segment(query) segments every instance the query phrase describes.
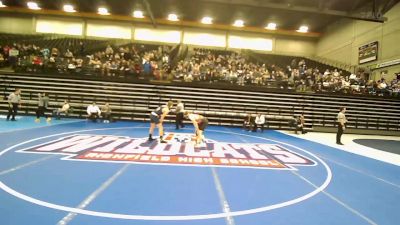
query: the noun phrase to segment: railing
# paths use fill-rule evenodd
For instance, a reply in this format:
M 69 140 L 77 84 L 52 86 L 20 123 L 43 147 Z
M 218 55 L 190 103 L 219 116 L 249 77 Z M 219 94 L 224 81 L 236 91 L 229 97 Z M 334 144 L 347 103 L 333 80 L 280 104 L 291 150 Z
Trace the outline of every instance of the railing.
M 347 64 L 339 61 L 333 60 L 327 58 L 316 56 L 312 56 L 314 57 L 304 57 L 306 58 L 310 60 L 311 60 L 328 65 L 334 67 L 338 67 L 336 68 L 341 69 L 352 73 L 356 73 L 357 66 L 355 65 Z
M 200 113 L 210 118 L 210 124 L 234 126 L 242 126 L 242 120 L 248 113 L 255 114 L 259 112 L 259 108 L 251 109 L 245 106 L 242 112 L 223 112 L 216 110 L 216 106 L 209 103 L 196 103 L 187 109 L 195 112 Z M 130 105 L 124 104 L 123 106 L 121 99 L 116 100 L 112 104 L 114 111 L 113 113 L 116 118 L 124 120 L 148 121 L 147 115 L 156 107 L 164 103 L 162 94 L 157 96 L 156 97 L 156 102 L 154 105 L 154 98 L 149 97 L 144 103 L 148 106 L 144 108 L 139 106 L 137 101 L 134 99 Z M 400 119 L 396 120 L 398 122 L 392 122 L 379 118 L 360 118 L 353 115 L 349 120 L 348 127 L 358 129 L 380 130 L 395 131 L 400 131 Z M 266 127 L 276 129 L 292 129 L 287 122 L 293 118 L 288 111 L 283 111 L 279 108 L 278 112 L 271 113 L 270 111 L 263 112 L 266 117 L 267 123 Z M 313 126 L 326 127 L 336 127 L 335 117 L 331 116 L 324 116 L 306 115 L 306 127 L 309 131 Z M 87 105 L 84 96 L 80 96 L 80 100 L 70 103 L 74 112 L 69 116 L 80 118 L 85 118 Z M 37 94 L 35 93 L 29 92 L 26 96 L 23 105 L 24 105 L 23 112 L 27 115 L 33 115 L 37 107 Z M 55 95 L 50 97 L 57 103 L 60 99 L 56 93 Z M 174 118 L 171 114 L 167 119 L 170 123 Z M 6 112 L 6 107 L 0 107 L 0 109 L 3 108 L 2 112 Z M 294 105 L 290 111 L 294 112 Z M 73 96 L 68 95 L 68 99 Z M 4 100 L 0 102 L 7 103 Z M 1 104 L 5 106 L 7 104 Z
M 58 93 L 56 87 L 50 97 L 57 102 L 60 102 L 67 98 L 74 99 L 71 105 L 77 109 L 74 116 L 82 118 L 85 116 L 85 109 L 89 101 L 97 101 L 101 104 L 109 100 L 115 110 L 115 114 L 119 118 L 124 119 L 145 121 L 150 110 L 155 108 L 169 100 L 169 95 L 181 95 L 183 99 L 187 99 L 187 109 L 194 110 L 209 115 L 213 123 L 222 125 L 241 126 L 241 122 L 244 116 L 248 113 L 254 114 L 261 112 L 271 119 L 271 125 L 277 129 L 284 129 L 288 128 L 287 120 L 300 112 L 305 112 L 306 124 L 309 127 L 317 126 L 330 127 L 334 127 L 336 111 L 330 107 L 336 101 L 341 101 L 339 97 L 327 99 L 326 108 L 319 110 L 325 100 L 322 96 L 314 97 L 311 95 L 297 95 L 293 94 L 287 95 L 269 93 L 264 96 L 272 95 L 267 101 L 272 105 L 274 101 L 287 100 L 287 107 L 267 107 L 257 104 L 246 105 L 247 97 L 252 96 L 251 92 L 244 92 L 244 99 L 236 101 L 223 102 L 224 95 L 222 94 L 225 90 L 214 90 L 212 94 L 221 93 L 222 95 L 214 99 L 210 97 L 210 100 L 201 102 L 195 99 L 191 99 L 191 90 L 196 90 L 193 88 L 179 88 L 174 86 L 152 85 L 147 98 L 145 93 L 138 99 L 133 98 L 121 99 L 116 95 L 111 98 L 104 93 L 104 98 L 98 95 L 88 96 L 77 94 L 73 96 L 66 93 L 62 94 Z M 376 102 L 376 100 L 368 100 L 364 99 L 366 106 L 355 106 L 360 108 L 354 112 L 353 116 L 349 118 L 349 126 L 356 129 L 391 130 L 400 131 L 400 120 L 388 117 L 394 113 L 389 113 L 388 116 L 369 118 L 368 114 L 362 114 L 364 108 L 368 108 L 368 102 Z M 25 91 L 25 98 L 28 102 L 27 107 L 23 110 L 27 114 L 33 114 L 37 106 L 37 93 L 44 90 L 38 86 L 33 85 L 30 92 Z M 4 93 L 8 93 L 14 90 L 14 86 L 7 85 L 6 82 L 0 84 L 0 89 L 3 85 Z M 25 81 L 22 77 L 17 84 L 29 86 L 29 76 Z M 90 86 L 92 82 L 98 86 L 99 81 L 92 81 L 84 80 L 86 86 Z M 390 110 L 399 109 L 399 105 L 396 100 Z M 242 95 L 242 92 L 230 91 L 230 93 L 235 95 Z M 5 103 L 0 109 L 4 112 L 8 110 Z M 202 89 L 201 94 L 206 96 L 208 92 Z M 134 91 L 134 85 L 130 84 L 126 84 L 126 88 L 132 86 Z M 20 79 L 15 75 L 9 78 Z M 57 82 L 62 86 L 62 79 Z M 75 86 L 68 86 L 72 91 Z M 125 95 L 122 91 L 119 95 Z M 111 85 L 106 88 L 112 89 Z M 264 94 L 257 99 L 263 98 Z M 356 99 L 353 101 L 357 102 L 360 100 Z M 34 88 L 38 88 L 37 92 Z M 258 95 L 262 93 L 254 93 Z M 329 112 L 328 117 L 326 112 Z

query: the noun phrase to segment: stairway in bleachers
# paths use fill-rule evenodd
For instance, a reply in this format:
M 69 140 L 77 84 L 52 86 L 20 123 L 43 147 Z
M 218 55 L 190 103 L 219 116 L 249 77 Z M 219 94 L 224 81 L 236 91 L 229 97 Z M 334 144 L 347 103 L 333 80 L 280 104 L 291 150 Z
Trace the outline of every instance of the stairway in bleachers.
M 316 127 L 333 128 L 335 124 L 335 118 L 340 106 L 347 106 L 348 127 L 357 130 L 366 129 L 376 131 L 400 132 L 400 120 L 399 115 L 400 101 L 391 99 L 375 99 L 371 98 L 334 96 L 290 93 L 270 93 L 235 90 L 224 90 L 218 89 L 168 85 L 157 85 L 149 83 L 131 83 L 120 81 L 113 81 L 105 82 L 97 78 L 86 78 L 81 77 L 71 78 L 40 75 L 2 74 L 0 78 L 0 89 L 6 96 L 17 87 L 22 88 L 22 97 L 25 102 L 21 112 L 29 114 L 34 114 L 37 104 L 37 93 L 42 92 L 48 92 L 52 104 L 49 108 L 57 108 L 64 100 L 69 99 L 74 110 L 71 116 L 84 118 L 87 105 L 94 101 L 100 106 L 109 101 L 112 106 L 114 115 L 119 119 L 144 121 L 148 120 L 148 112 L 169 100 L 181 99 L 188 110 L 195 110 L 208 116 L 211 124 L 234 126 L 241 126 L 244 116 L 248 113 L 254 114 L 259 112 L 267 115 L 268 127 L 275 129 L 289 129 L 288 119 L 295 115 L 305 114 L 307 128 L 311 129 Z M 0 113 L 4 114 L 7 110 L 7 106 L 4 100 L 0 105 Z M 173 116 L 168 117 L 173 120 Z

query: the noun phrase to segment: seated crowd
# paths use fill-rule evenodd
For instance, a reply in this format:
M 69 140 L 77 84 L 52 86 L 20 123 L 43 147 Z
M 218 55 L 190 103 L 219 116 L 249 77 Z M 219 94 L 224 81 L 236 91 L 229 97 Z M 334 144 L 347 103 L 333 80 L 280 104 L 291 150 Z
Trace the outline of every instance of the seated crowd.
M 173 64 L 170 58 L 171 46 L 154 46 L 150 48 L 143 45 L 136 45 L 132 44 L 116 47 L 109 45 L 102 51 L 97 51 L 90 54 L 85 53 L 83 44 L 61 51 L 55 47 L 51 48 L 41 47 L 31 44 L 14 44 L 10 46 L 0 46 L 0 67 L 9 66 L 20 72 L 42 72 L 74 74 L 78 73 L 109 76 L 118 76 L 154 80 L 164 80 L 184 82 L 201 82 L 233 84 L 243 86 L 251 85 L 273 87 L 284 89 L 292 89 L 303 92 L 307 91 L 316 92 L 332 92 L 350 94 L 365 94 L 387 96 L 399 96 L 400 86 L 399 78 L 388 82 L 384 79 L 376 80 L 368 80 L 368 74 L 361 70 L 354 74 L 343 72 L 337 69 L 321 71 L 317 68 L 308 67 L 306 60 L 294 58 L 289 65 L 280 65 L 255 62 L 248 59 L 247 55 L 229 51 L 221 51 L 205 49 L 194 49 L 185 59 Z

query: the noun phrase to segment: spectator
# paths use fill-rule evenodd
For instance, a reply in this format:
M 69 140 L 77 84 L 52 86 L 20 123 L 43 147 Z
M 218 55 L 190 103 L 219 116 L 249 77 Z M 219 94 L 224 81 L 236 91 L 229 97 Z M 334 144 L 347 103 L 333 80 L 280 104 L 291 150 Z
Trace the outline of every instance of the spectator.
M 68 49 L 67 49 L 64 56 L 67 58 L 73 58 L 74 56 L 72 52 Z
M 114 51 L 112 47 L 109 45 L 106 47 L 105 54 L 108 59 L 109 59 L 114 55 Z
M 264 130 L 265 120 L 265 116 L 260 113 L 259 112 L 255 118 L 255 123 L 253 128 L 253 132 L 256 132 L 258 128 L 260 128 L 262 133 Z
M 304 114 L 302 113 L 297 119 L 297 124 L 296 135 L 299 130 L 302 134 L 304 134 L 308 133 L 304 130 L 305 122 Z
M 65 113 L 63 114 L 68 115 L 70 109 L 70 105 L 68 100 L 65 100 L 61 108 L 55 109 L 53 112 L 53 117 L 57 118 L 56 119 L 56 120 L 60 120 L 60 117 L 61 113 Z
M 114 49 L 110 44 L 102 51 L 90 53 L 87 58 L 82 58 L 86 47 L 86 42 L 80 41 L 75 44 L 71 41 L 61 48 L 55 46 L 50 50 L 45 46 L 40 47 L 36 45 L 15 43 L 2 46 L 0 52 L 0 67 L 10 65 L 18 71 L 27 72 L 40 72 L 44 71 L 66 73 L 78 73 L 82 71 L 86 74 L 101 74 L 109 76 L 119 76 L 134 75 L 131 77 L 175 81 L 221 83 L 226 83 L 234 85 L 249 86 L 253 85 L 291 89 L 299 91 L 331 92 L 361 94 L 367 90 L 370 95 L 392 96 L 397 87 L 397 83 L 388 83 L 382 80 L 378 82 L 374 81 L 368 84 L 365 79 L 368 75 L 363 69 L 351 74 L 345 74 L 337 68 L 311 68 L 308 60 L 296 58 L 292 59 L 290 65 L 253 61 L 247 58 L 245 54 L 241 54 L 229 51 L 202 49 L 194 49 L 186 60 L 179 61 L 175 67 L 171 65 L 172 60 L 169 55 L 170 48 L 166 46 L 148 47 L 144 46 L 126 45 Z M 63 53 L 58 49 L 65 49 Z
M 109 103 L 105 103 L 105 104 L 101 109 L 101 113 L 103 118 L 103 122 L 106 123 L 110 123 L 111 120 L 112 122 L 112 114 L 111 116 L 112 111 L 110 106 Z
M 87 107 L 87 115 L 88 119 L 92 120 L 93 122 L 97 122 L 97 120 L 100 116 L 101 115 L 101 111 L 98 106 L 97 106 L 95 102 L 92 103 L 92 104 Z
M 254 119 L 251 114 L 247 114 L 245 118 L 244 117 L 243 125 L 243 129 L 249 131 L 253 130 L 254 124 Z
M 4 67 L 6 65 L 4 56 L 1 52 L 0 54 L 0 68 Z

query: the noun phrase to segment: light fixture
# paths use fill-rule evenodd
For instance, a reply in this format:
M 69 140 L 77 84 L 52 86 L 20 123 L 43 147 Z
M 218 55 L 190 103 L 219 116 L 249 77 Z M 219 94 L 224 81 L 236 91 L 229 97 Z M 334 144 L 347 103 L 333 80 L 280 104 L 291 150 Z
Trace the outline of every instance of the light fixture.
M 268 24 L 265 28 L 265 29 L 272 30 L 276 30 L 277 24 L 275 23 L 268 23 Z
M 41 9 L 36 2 L 28 2 L 27 5 L 29 9 L 36 10 L 40 10 Z
M 1 8 L 8 7 L 2 3 L 2 1 L 0 1 L 0 8 Z
M 213 18 L 209 17 L 203 17 L 201 21 L 201 23 L 206 24 L 212 24 L 213 22 Z
M 296 31 L 302 33 L 307 33 L 309 28 L 308 27 L 308 26 L 302 25 L 303 26 L 299 26 L 301 27 Z
M 76 12 L 76 11 L 72 5 L 69 5 L 67 4 L 63 6 L 63 10 L 66 12 L 73 13 L 71 12 Z
M 133 13 L 133 17 L 138 18 L 144 18 L 143 12 L 139 10 L 135 10 Z
M 169 14 L 168 16 L 168 20 L 171 21 L 179 21 L 179 19 L 177 15 L 175 14 Z
M 110 15 L 110 13 L 109 13 L 107 8 L 103 7 L 99 7 L 98 10 L 98 14 L 103 15 Z
M 236 20 L 233 25 L 233 26 L 238 27 L 243 27 L 244 25 L 244 21 L 242 20 Z

